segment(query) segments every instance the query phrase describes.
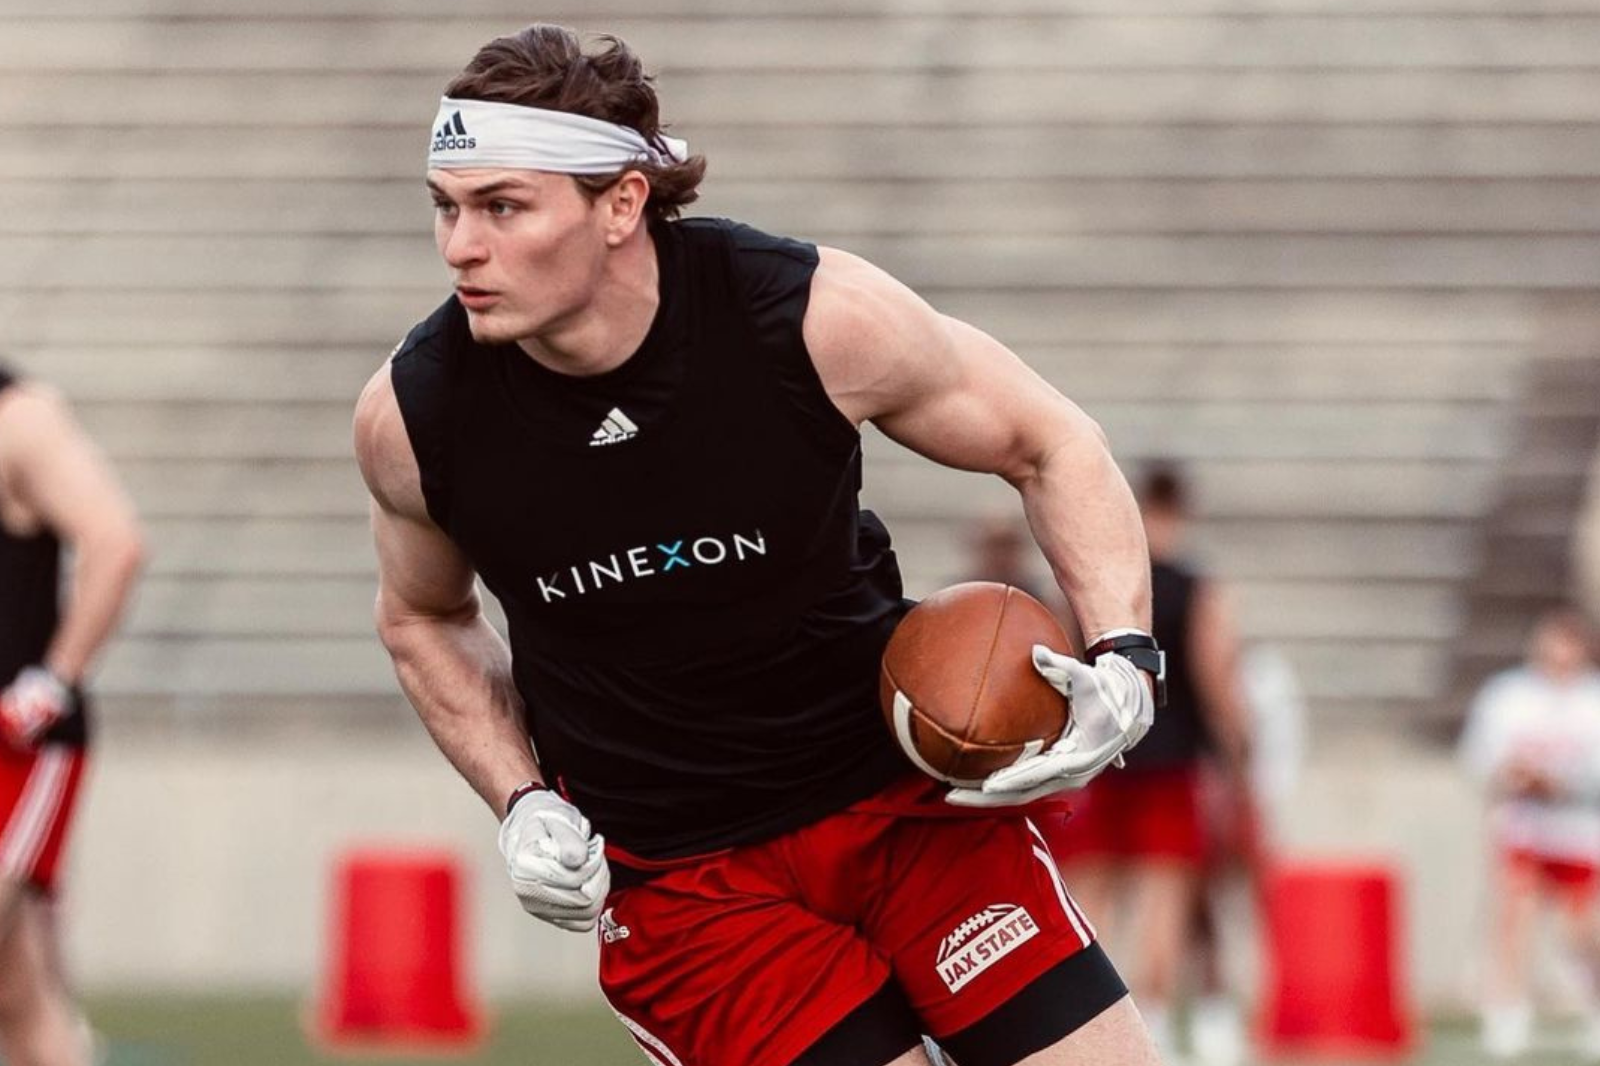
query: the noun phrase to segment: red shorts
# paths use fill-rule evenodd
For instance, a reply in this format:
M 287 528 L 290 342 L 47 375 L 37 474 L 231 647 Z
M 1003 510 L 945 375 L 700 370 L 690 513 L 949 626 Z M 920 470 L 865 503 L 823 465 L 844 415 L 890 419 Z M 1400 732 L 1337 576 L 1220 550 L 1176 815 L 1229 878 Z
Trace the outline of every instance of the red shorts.
M 1600 870 L 1590 863 L 1541 855 L 1535 852 L 1514 848 L 1506 848 L 1502 856 L 1508 872 L 1512 877 L 1529 880 L 1539 889 L 1559 897 L 1569 908 L 1582 910 L 1589 907 L 1600 892 Z
M 30 753 L 0 747 L 0 880 L 29 883 L 45 893 L 54 893 L 59 864 L 85 763 L 83 749 L 57 744 L 47 744 Z
M 940 1038 L 977 1022 L 1093 940 L 1093 930 L 1065 889 L 1043 838 L 1024 812 L 963 812 L 942 802 L 943 787 L 919 777 L 898 782 L 878 795 L 783 837 L 704 858 L 611 894 L 601 922 L 600 984 L 609 1002 L 651 1060 L 688 1066 L 786 1066 L 890 982 L 895 980 L 927 1033 Z
M 1105 857 L 1120 859 L 1164 859 L 1199 866 L 1207 852 L 1201 816 L 1198 769 L 1190 765 L 1167 769 L 1127 771 L 1111 769 L 1095 778 L 1087 788 L 1067 795 L 1072 818 L 1052 830 L 1050 840 L 1063 861 Z

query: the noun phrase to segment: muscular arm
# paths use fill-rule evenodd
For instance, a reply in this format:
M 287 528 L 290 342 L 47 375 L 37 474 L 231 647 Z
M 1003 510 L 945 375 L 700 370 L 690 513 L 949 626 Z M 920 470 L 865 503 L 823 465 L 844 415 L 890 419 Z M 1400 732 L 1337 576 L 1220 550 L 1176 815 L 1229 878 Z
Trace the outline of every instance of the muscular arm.
M 505 802 L 517 784 L 540 777 L 512 680 L 509 650 L 484 617 L 468 561 L 427 515 L 418 471 L 386 366 L 371 379 L 359 401 L 355 419 L 355 450 L 372 498 L 371 511 L 379 568 L 376 626 L 404 690 L 440 750 L 500 819 L 505 816 Z
M 1110 454 L 1100 427 L 999 343 L 972 326 L 940 314 L 884 272 L 846 253 L 823 248 L 804 325 L 805 339 L 827 391 L 840 410 L 856 424 L 869 419 L 893 439 L 934 460 L 955 468 L 999 474 L 1020 492 L 1030 528 L 1074 610 L 1086 641 L 1120 627 L 1150 628 L 1150 584 L 1148 550 L 1133 496 Z
M 61 621 L 46 651 L 44 665 L 66 684 L 78 684 L 109 637 L 123 611 L 143 559 L 142 535 L 132 506 L 99 451 L 74 420 L 65 403 L 55 393 L 31 384 L 9 389 L 0 405 L 0 486 L 8 503 L 7 520 L 27 530 L 48 529 L 70 548 L 74 557 L 73 581 Z

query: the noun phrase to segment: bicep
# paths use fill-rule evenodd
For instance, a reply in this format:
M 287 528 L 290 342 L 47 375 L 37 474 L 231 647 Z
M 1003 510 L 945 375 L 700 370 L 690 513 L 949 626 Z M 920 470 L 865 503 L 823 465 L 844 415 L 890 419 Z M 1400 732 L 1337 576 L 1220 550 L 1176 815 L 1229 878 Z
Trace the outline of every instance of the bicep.
M 462 551 L 428 516 L 418 466 L 394 394 L 387 364 L 372 377 L 357 404 L 354 421 L 354 446 L 360 469 L 371 495 L 371 520 L 380 578 L 378 609 L 380 626 L 417 617 L 446 616 L 476 610 L 473 569 Z
M 7 477 L 19 501 L 39 523 L 67 542 L 80 544 L 103 534 L 134 530 L 137 524 L 133 507 L 101 452 L 74 419 L 64 403 L 47 394 L 35 393 L 19 398 L 9 408 L 16 443 L 9 457 Z
M 370 510 L 379 571 L 379 613 L 381 622 L 399 622 L 414 616 L 448 616 L 477 610 L 473 570 L 461 550 L 429 519 L 394 512 L 375 499 Z
M 905 286 L 871 264 L 831 249 L 823 249 L 806 321 L 806 340 L 831 399 L 853 422 L 871 421 L 891 438 L 936 461 L 956 468 L 996 473 L 1015 481 L 1025 479 L 1050 451 L 1080 434 L 1100 435 L 1092 421 L 1006 347 L 974 326 L 940 314 Z

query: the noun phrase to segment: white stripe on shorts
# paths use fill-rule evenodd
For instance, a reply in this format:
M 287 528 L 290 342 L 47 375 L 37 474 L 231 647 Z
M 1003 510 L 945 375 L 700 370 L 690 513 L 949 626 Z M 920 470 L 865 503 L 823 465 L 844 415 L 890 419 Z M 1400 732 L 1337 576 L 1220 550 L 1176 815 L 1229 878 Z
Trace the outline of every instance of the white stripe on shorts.
M 646 1056 L 656 1066 L 682 1066 L 681 1062 L 663 1042 L 637 1022 L 613 1008 L 613 1012 L 619 1020 L 630 1032 Z
M 1048 849 L 1048 844 L 1042 834 L 1030 819 L 1024 818 L 1026 825 L 1039 842 L 1032 850 L 1035 856 L 1047 870 L 1053 884 L 1062 908 L 1074 930 L 1078 935 L 1084 947 L 1088 947 L 1096 935 L 1092 925 L 1071 898 L 1060 876 L 1057 865 Z
M 0 879 L 21 880 L 31 875 L 58 816 L 68 780 L 71 760 L 71 750 L 58 745 L 47 745 L 38 751 L 18 801 L 0 837 Z

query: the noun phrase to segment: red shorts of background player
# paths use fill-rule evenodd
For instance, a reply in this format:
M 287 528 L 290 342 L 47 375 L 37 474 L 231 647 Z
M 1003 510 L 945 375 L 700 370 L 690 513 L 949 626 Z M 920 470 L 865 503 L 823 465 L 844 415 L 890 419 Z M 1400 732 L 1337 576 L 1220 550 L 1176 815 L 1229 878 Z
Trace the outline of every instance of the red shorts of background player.
M 1109 770 L 1094 779 L 1088 787 L 1067 795 L 1072 817 L 1063 824 L 1056 820 L 1047 830 L 1053 849 L 1065 861 L 1105 858 L 1124 860 L 1152 859 L 1171 860 L 1198 867 L 1207 854 L 1200 807 L 1198 768 L 1190 765 L 1167 769 Z
M 965 1066 L 1015 1062 L 1070 1033 L 1127 993 L 1062 882 L 1045 841 L 1024 812 L 963 812 L 942 802 L 943 787 L 919 777 L 773 841 L 704 857 L 612 893 L 601 921 L 600 986 L 649 1059 L 670 1066 L 785 1066 L 825 1061 L 831 1066 L 876 1066 L 917 1045 L 919 1032 L 931 1033 Z
M 83 749 L 59 744 L 47 744 L 32 752 L 18 752 L 0 745 L 0 881 L 27 883 L 47 894 L 54 893 L 58 868 L 85 763 Z
M 1501 854 L 1508 879 L 1526 884 L 1555 896 L 1569 909 L 1580 912 L 1590 907 L 1600 893 L 1600 872 L 1593 863 L 1544 855 L 1524 849 L 1505 848 Z

